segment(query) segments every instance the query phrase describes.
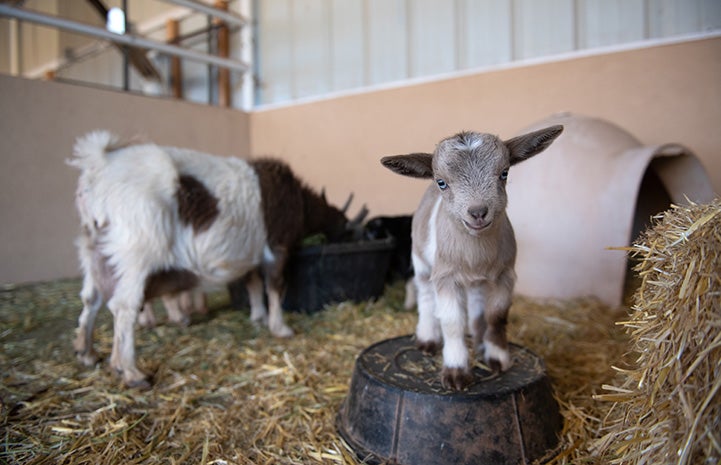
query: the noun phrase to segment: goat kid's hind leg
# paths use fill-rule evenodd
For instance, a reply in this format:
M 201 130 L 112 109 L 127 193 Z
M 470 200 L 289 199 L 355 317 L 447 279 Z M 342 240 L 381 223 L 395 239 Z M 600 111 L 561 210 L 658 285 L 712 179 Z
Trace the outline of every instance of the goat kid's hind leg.
M 486 329 L 486 324 L 484 314 L 485 301 L 481 285 L 473 285 L 468 288 L 466 297 L 467 307 L 467 313 L 469 330 L 472 340 L 474 351 L 478 354 L 483 354 L 483 339 Z
M 411 278 L 406 281 L 405 290 L 404 309 L 410 310 L 416 305 L 417 301 L 416 290 L 415 284 L 413 278 Z
M 435 315 L 436 299 L 436 294 L 434 289 L 427 276 L 418 274 L 414 278 L 415 285 L 417 292 L 418 321 L 416 329 L 416 343 L 419 350 L 429 354 L 435 354 L 442 347 L 443 343 L 441 330 L 439 322 Z
M 469 368 L 468 351 L 465 341 L 466 313 L 462 304 L 464 300 L 454 285 L 444 287 L 440 287 L 437 291 L 437 315 L 439 319 L 443 335 L 443 358 L 442 381 L 444 387 L 457 390 L 462 390 L 472 382 L 472 376 Z
M 83 304 L 83 308 L 79 318 L 78 328 L 76 330 L 76 336 L 73 344 L 78 360 L 86 366 L 93 366 L 98 362 L 98 357 L 93 347 L 93 337 L 95 320 L 98 312 L 103 302 L 103 298 L 90 275 L 86 275 L 83 280 L 83 286 L 80 295 Z
M 418 307 L 418 323 L 416 326 L 416 344 L 420 350 L 428 354 L 435 354 L 443 345 L 443 338 L 439 321 L 436 317 L 436 291 L 433 286 L 427 273 L 417 273 L 413 278 L 416 295 L 416 303 Z

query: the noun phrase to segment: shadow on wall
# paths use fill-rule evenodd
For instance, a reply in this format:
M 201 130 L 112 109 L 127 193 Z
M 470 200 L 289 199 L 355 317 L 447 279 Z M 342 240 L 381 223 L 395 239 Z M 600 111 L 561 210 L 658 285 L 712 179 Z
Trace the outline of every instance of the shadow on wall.
M 508 189 L 509 202 L 508 213 L 515 229 L 519 249 L 516 269 L 518 276 L 517 293 L 540 298 L 569 298 L 583 296 L 596 296 L 609 305 L 622 305 L 628 260 L 624 251 L 608 249 L 629 245 L 650 222 L 650 217 L 668 208 L 672 204 L 702 203 L 712 201 L 715 195 L 707 173 L 690 149 L 678 144 L 645 146 L 625 130 L 607 121 L 579 115 L 559 113 L 518 132 L 523 133 L 555 124 L 564 124 L 564 132 L 544 154 L 513 167 L 509 176 Z

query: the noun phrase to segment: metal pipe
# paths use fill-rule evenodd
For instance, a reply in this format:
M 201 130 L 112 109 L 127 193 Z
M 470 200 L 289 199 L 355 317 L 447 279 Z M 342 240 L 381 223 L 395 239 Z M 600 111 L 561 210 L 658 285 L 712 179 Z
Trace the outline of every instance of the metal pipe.
M 245 18 L 224 10 L 217 9 L 211 5 L 206 4 L 193 0 L 161 0 L 163 1 L 181 6 L 201 12 L 207 15 L 221 19 L 228 24 L 232 25 L 243 26 L 249 22 Z
M 105 29 L 50 15 L 20 8 L 13 7 L 6 4 L 0 3 L 0 16 L 5 16 L 39 24 L 53 27 L 108 40 L 114 42 L 135 47 L 159 51 L 171 55 L 203 63 L 207 63 L 239 72 L 246 72 L 249 68 L 248 64 L 232 59 L 219 57 L 148 39 L 128 34 L 121 35 L 110 32 Z
M 129 57 L 130 51 L 128 47 L 124 47 L 122 51 L 123 59 L 123 90 L 127 92 L 130 88 L 130 61 Z M 124 20 L 123 31 L 127 33 L 130 29 L 129 27 L 128 10 L 128 4 L 127 0 L 122 0 L 122 6 L 123 16 Z M 107 20 L 107 13 L 106 15 L 106 22 Z

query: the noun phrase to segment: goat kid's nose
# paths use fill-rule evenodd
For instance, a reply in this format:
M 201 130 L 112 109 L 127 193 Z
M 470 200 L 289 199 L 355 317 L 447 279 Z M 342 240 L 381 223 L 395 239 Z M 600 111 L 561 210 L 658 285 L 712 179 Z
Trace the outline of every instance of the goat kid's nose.
M 468 214 L 473 218 L 477 220 L 484 220 L 488 213 L 488 208 L 485 206 L 476 206 L 474 207 L 470 207 L 468 210 Z

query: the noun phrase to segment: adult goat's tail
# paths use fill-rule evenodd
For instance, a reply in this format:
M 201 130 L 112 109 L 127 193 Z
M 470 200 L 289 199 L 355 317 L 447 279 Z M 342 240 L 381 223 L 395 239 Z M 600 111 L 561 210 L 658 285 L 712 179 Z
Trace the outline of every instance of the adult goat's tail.
M 89 133 L 77 139 L 73 151 L 74 158 L 66 160 L 66 164 L 76 167 L 81 170 L 91 170 L 100 168 L 105 165 L 107 161 L 106 154 L 120 147 L 119 138 L 108 131 L 102 130 L 98 130 Z

